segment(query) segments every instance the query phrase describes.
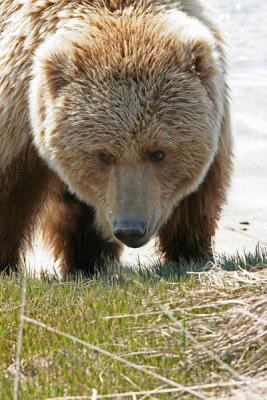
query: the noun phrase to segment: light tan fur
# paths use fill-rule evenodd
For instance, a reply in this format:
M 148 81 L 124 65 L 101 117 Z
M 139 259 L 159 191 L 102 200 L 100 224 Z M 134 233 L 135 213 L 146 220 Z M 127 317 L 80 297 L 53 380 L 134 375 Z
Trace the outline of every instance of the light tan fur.
M 42 196 L 33 193 L 23 193 L 28 202 L 48 198 L 50 220 L 54 213 L 70 220 L 70 228 L 59 229 L 49 229 L 49 221 L 44 224 L 49 242 L 60 248 L 55 251 L 55 256 L 66 251 L 66 242 L 71 246 L 77 237 L 86 238 L 94 244 L 96 239 L 100 250 L 107 242 L 116 243 L 112 229 L 114 218 L 119 215 L 146 220 L 147 228 L 144 243 L 158 233 L 159 248 L 166 258 L 178 261 L 180 257 L 209 257 L 211 238 L 215 231 L 231 173 L 231 136 L 225 58 L 221 34 L 202 3 L 198 0 L 140 1 L 107 0 L 99 1 L 3 0 L 0 6 L 0 156 L 0 198 L 0 267 L 5 268 L 10 258 L 1 248 L 9 245 L 7 238 L 12 237 L 12 226 L 7 227 L 4 215 L 19 208 L 19 197 L 9 209 L 8 194 L 16 183 L 9 173 L 13 163 L 29 151 L 40 161 L 43 179 Z M 149 153 L 162 150 L 166 157 L 159 163 L 150 162 Z M 76 269 L 77 255 L 70 261 L 63 263 L 64 274 Z M 32 223 L 30 208 L 20 217 L 22 226 Z M 112 163 L 105 166 L 98 158 L 103 153 L 110 155 Z M 79 223 L 83 215 L 87 220 L 90 235 L 82 235 L 81 230 L 86 230 L 85 220 Z M 59 194 L 67 190 L 74 195 L 71 200 Z M 102 255 L 99 249 L 96 261 Z M 110 247 L 107 252 L 109 257 L 112 252 Z M 82 263 L 89 262 L 87 256 Z

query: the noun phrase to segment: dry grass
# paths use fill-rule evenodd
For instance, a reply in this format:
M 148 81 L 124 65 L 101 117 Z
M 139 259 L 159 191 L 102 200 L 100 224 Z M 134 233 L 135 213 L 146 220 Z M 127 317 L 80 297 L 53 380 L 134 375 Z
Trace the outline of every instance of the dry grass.
M 212 290 L 219 291 L 224 299 L 213 305 L 218 308 L 218 312 L 209 315 L 205 322 L 205 345 L 197 351 L 190 349 L 188 353 L 193 363 L 205 362 L 213 353 L 213 357 L 221 360 L 234 359 L 232 366 L 238 371 L 239 379 L 249 378 L 250 382 L 245 389 L 240 389 L 233 394 L 233 398 L 240 399 L 267 399 L 267 276 L 267 264 L 258 264 L 249 271 L 239 268 L 235 271 L 227 271 L 216 265 L 207 271 L 198 273 L 199 280 L 202 286 L 208 291 Z M 192 332 L 203 332 L 203 320 L 194 318 L 190 325 Z M 223 305 L 228 307 L 223 313 L 219 311 Z
M 0 334 L 4 339 L 2 349 L 3 361 L 0 368 L 0 399 L 81 399 L 192 399 L 237 399 L 262 400 L 267 398 L 267 255 L 257 255 L 252 260 L 238 258 L 222 263 L 221 259 L 214 265 L 210 265 L 200 271 L 196 271 L 196 266 L 188 266 L 188 270 L 182 277 L 173 266 L 163 267 L 156 266 L 152 272 L 143 269 L 135 271 L 111 270 L 89 282 L 67 282 L 24 280 L 25 286 L 21 286 L 23 279 L 2 277 L 0 281 L 0 304 L 2 312 L 0 316 Z M 22 287 L 22 304 L 18 303 Z

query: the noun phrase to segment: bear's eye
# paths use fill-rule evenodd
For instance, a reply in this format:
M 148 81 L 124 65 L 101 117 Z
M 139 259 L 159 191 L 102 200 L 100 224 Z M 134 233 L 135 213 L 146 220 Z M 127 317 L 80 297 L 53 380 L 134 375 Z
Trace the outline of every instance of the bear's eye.
M 100 153 L 99 153 L 98 157 L 100 161 L 104 164 L 109 165 L 112 163 L 112 156 L 110 154 Z
M 151 152 L 149 153 L 149 157 L 150 161 L 154 162 L 158 162 L 162 161 L 165 157 L 165 156 L 164 152 L 160 151 L 154 151 L 156 152 Z

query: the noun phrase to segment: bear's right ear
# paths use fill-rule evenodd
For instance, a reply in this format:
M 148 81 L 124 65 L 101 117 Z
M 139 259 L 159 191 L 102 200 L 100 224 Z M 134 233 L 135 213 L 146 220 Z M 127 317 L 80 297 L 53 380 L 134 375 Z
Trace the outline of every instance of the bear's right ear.
M 71 81 L 71 71 L 73 67 L 73 60 L 72 44 L 67 45 L 60 37 L 52 37 L 42 45 L 36 54 L 34 64 L 33 75 L 39 77 L 39 81 L 45 86 L 48 93 L 53 100 L 57 98 L 61 89 Z
M 68 81 L 67 64 L 67 59 L 66 55 L 62 53 L 52 54 L 51 53 L 50 57 L 43 60 L 42 65 L 44 76 L 48 86 L 49 93 L 53 99 L 57 98 L 59 93 L 62 88 L 68 84 L 69 80 Z

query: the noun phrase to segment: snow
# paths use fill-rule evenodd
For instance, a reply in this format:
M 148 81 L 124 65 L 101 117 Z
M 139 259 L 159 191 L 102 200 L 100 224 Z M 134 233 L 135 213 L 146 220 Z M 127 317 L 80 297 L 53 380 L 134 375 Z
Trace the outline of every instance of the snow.
M 229 44 L 229 82 L 232 92 L 232 121 L 235 146 L 235 171 L 232 183 L 232 187 L 228 197 L 228 204 L 225 209 L 217 236 L 217 249 L 222 252 L 232 252 L 236 250 L 252 250 L 258 244 L 267 247 L 267 45 L 267 2 L 263 0 L 243 0 L 239 2 L 220 0 L 212 0 L 211 3 L 219 15 L 219 20 Z M 239 222 L 247 220 L 251 224 L 246 227 L 248 231 L 241 231 Z

